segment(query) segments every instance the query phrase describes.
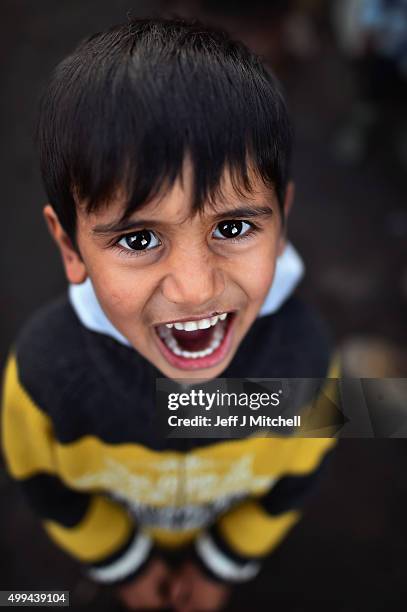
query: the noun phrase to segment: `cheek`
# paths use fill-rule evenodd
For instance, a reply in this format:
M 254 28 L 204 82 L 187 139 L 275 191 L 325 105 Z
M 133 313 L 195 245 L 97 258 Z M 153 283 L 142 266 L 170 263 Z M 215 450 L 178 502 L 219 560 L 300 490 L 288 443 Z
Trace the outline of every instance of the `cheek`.
M 276 241 L 270 240 L 265 240 L 238 262 L 240 265 L 236 266 L 238 282 L 252 302 L 262 302 L 267 294 L 273 279 L 275 271 L 275 267 L 278 254 Z
M 144 307 L 154 292 L 156 279 L 151 273 L 147 273 L 135 261 L 119 260 L 115 254 L 109 250 L 96 247 L 87 237 L 89 232 L 79 228 L 78 241 L 87 272 L 91 280 L 99 301 L 105 313 L 112 322 L 120 327 L 128 322 L 133 326 L 143 322 Z
M 133 324 L 137 322 L 137 318 L 142 317 L 144 306 L 152 292 L 151 281 L 146 275 L 134 272 L 134 270 L 125 270 L 113 268 L 108 272 L 105 270 L 100 273 L 95 272 L 92 276 L 92 281 L 99 300 L 105 312 L 113 322 L 127 321 L 130 318 Z

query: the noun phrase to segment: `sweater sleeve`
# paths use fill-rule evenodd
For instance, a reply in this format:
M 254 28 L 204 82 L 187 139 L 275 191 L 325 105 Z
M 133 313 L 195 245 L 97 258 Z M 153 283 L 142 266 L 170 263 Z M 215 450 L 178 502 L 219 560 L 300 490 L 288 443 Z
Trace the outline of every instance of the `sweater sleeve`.
M 274 551 L 301 517 L 301 508 L 308 497 L 314 490 L 329 461 L 330 449 L 336 441 L 331 439 L 321 438 L 319 439 L 298 439 L 292 465 L 287 473 L 278 479 L 270 491 L 262 497 L 248 499 L 221 516 L 209 529 L 199 535 L 195 542 L 195 555 L 203 570 L 216 580 L 233 583 L 248 581 L 255 577 L 261 569 L 262 560 Z
M 195 540 L 195 556 L 202 569 L 215 579 L 226 582 L 242 582 L 250 580 L 260 572 L 262 560 L 275 550 L 302 516 L 302 508 L 307 499 L 314 491 L 329 462 L 336 439 L 332 437 L 309 438 L 313 429 L 323 431 L 328 436 L 335 436 L 335 427 L 326 427 L 333 415 L 337 394 L 336 380 L 341 375 L 338 357 L 334 356 L 330 365 L 326 381 L 313 406 L 310 422 L 313 426 L 306 432 L 302 432 L 305 437 L 297 437 L 287 441 L 291 446 L 289 464 L 268 493 L 263 496 L 246 500 L 223 515 L 208 529 Z M 310 407 L 304 406 L 305 412 Z
M 54 455 L 54 434 L 50 417 L 34 403 L 19 381 L 16 359 L 12 356 L 8 362 L 5 374 L 2 403 L 2 446 L 7 468 L 10 475 L 19 485 L 29 504 L 40 519 L 45 530 L 52 540 L 67 553 L 81 563 L 85 573 L 95 581 L 112 584 L 122 584 L 136 577 L 144 568 L 150 557 L 152 543 L 149 537 L 137 529 L 133 519 L 124 507 L 103 493 L 87 493 L 69 488 L 58 475 Z

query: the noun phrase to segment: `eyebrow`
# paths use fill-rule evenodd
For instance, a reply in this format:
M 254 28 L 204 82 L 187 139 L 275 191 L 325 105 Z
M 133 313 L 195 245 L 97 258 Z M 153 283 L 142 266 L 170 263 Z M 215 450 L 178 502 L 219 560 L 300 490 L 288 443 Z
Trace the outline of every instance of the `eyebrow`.
M 125 219 L 105 224 L 97 225 L 92 228 L 92 233 L 100 235 L 107 235 L 117 233 L 124 233 L 130 230 L 153 227 L 158 225 L 162 225 L 162 222 L 156 219 Z M 217 222 L 229 218 L 251 218 L 268 217 L 274 214 L 273 209 L 269 206 L 243 206 L 235 208 L 229 209 L 218 213 L 212 216 L 212 221 Z

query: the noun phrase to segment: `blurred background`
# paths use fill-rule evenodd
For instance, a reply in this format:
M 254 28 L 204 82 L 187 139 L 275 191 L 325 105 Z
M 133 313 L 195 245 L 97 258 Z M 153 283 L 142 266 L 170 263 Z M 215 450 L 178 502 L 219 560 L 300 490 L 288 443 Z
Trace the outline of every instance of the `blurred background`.
M 1 143 L 2 204 L 0 354 L 1 367 L 18 330 L 34 310 L 64 290 L 65 282 L 60 263 L 42 220 L 41 207 L 45 201 L 33 139 L 38 97 L 52 69 L 84 36 L 133 17 L 158 14 L 194 17 L 223 27 L 261 55 L 283 83 L 295 128 L 294 178 L 296 183 L 296 199 L 289 223 L 289 237 L 306 262 L 306 275 L 299 292 L 317 307 L 330 326 L 335 343 L 342 353 L 345 374 L 352 376 L 404 377 L 407 371 L 407 181 L 407 0 L 135 0 L 2 1 L 0 9 Z M 265 573 L 254 583 L 241 588 L 228 608 L 240 612 L 248 608 L 296 611 L 322 608 L 334 611 L 405 609 L 407 594 L 407 542 L 405 522 L 407 507 L 407 446 L 403 440 L 342 440 L 318 495 L 308 503 L 304 519 L 268 563 Z M 76 566 L 49 542 L 6 475 L 0 461 L 0 589 L 70 589 L 73 609 L 106 610 L 116 608 L 112 593 L 83 579 Z

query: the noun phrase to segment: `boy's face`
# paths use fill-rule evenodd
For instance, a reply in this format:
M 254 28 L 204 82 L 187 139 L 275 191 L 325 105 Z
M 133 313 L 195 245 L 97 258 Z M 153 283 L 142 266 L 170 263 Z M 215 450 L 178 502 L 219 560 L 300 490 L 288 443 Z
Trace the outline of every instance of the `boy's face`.
M 68 278 L 72 282 L 81 282 L 89 275 L 103 310 L 112 323 L 129 341 L 134 348 L 168 377 L 187 379 L 197 378 L 208 379 L 219 376 L 232 360 L 242 340 L 255 319 L 273 280 L 276 261 L 284 246 L 282 224 L 277 199 L 258 179 L 253 179 L 254 192 L 244 198 L 233 189 L 229 175 L 225 174 L 222 187 L 223 198 L 217 201 L 215 209 L 208 204 L 202 214 L 191 215 L 191 174 L 187 167 L 181 186 L 180 180 L 159 200 L 150 203 L 132 215 L 120 229 L 119 224 L 123 211 L 123 203 L 120 198 L 94 213 L 86 214 L 82 208 L 78 208 L 77 241 L 81 259 L 71 247 L 50 206 L 46 207 L 45 213 L 49 226 L 61 249 Z

